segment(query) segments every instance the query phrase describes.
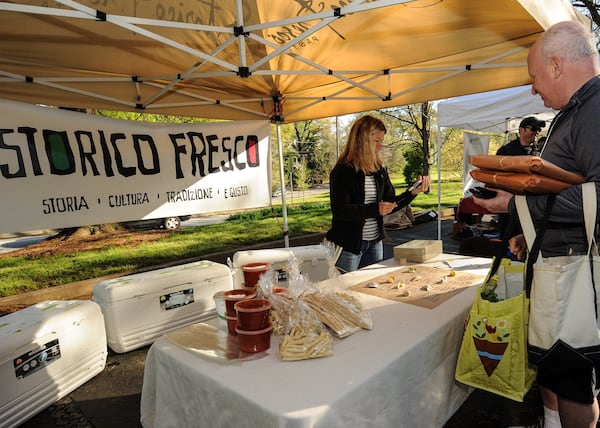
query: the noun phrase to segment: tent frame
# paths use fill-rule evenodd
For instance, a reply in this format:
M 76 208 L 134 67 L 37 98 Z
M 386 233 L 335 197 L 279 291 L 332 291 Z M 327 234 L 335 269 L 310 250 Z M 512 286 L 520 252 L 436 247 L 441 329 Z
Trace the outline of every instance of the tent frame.
M 233 27 L 214 26 L 110 14 L 98 9 L 91 8 L 73 0 L 55 0 L 69 9 L 35 6 L 4 2 L 0 2 L 0 11 L 98 21 L 128 30 L 147 39 L 189 54 L 199 59 L 196 63 L 175 75 L 104 77 L 31 77 L 0 69 L 0 92 L 2 86 L 17 82 L 26 82 L 109 102 L 128 110 L 154 110 L 158 112 L 165 109 L 217 105 L 249 114 L 255 119 L 266 119 L 276 122 L 284 122 L 286 116 L 294 116 L 309 108 L 327 101 L 378 101 L 391 102 L 399 97 L 461 74 L 483 69 L 524 67 L 524 62 L 494 63 L 500 59 L 511 56 L 525 48 L 519 47 L 479 61 L 473 64 L 464 64 L 453 66 L 353 70 L 334 70 L 291 51 L 291 47 L 339 19 L 352 14 L 411 3 L 416 0 L 356 0 L 344 6 L 333 9 L 255 25 L 245 25 L 242 10 L 242 0 L 235 1 L 237 23 Z M 274 94 L 272 102 L 276 103 L 281 95 L 286 101 L 295 100 L 304 103 L 295 109 L 285 112 L 280 116 L 247 108 L 243 105 L 254 102 L 261 103 L 265 101 L 263 97 L 231 99 L 227 100 L 199 95 L 183 89 L 177 89 L 178 84 L 189 79 L 236 76 L 242 79 L 251 75 L 262 76 L 295 75 L 326 75 L 345 85 L 341 88 L 312 97 L 295 97 L 289 94 Z M 143 27 L 166 28 L 228 35 L 227 39 L 209 53 L 190 47 Z M 77 88 L 77 83 L 91 83 L 106 84 L 118 82 L 133 82 L 138 89 L 138 99 L 142 98 L 139 89 L 140 85 L 155 88 L 156 92 L 142 102 L 133 102 L 125 98 L 110 97 L 101 93 Z M 284 25 L 300 25 L 308 28 L 284 44 L 278 45 L 260 36 L 259 31 Z M 392 78 L 436 72 L 437 77 L 394 93 L 390 91 Z M 287 55 L 309 66 L 310 70 L 268 70 L 260 68 L 280 55 Z M 247 38 L 273 51 L 249 65 L 246 56 Z M 239 64 L 220 60 L 217 55 L 234 43 L 239 44 Z M 164 95 L 172 90 L 187 97 L 189 101 L 174 103 L 159 102 Z M 369 85 L 381 79 L 387 79 L 387 94 Z M 223 71 L 197 72 L 206 62 L 220 67 Z M 344 93 L 358 88 L 366 95 L 345 97 Z

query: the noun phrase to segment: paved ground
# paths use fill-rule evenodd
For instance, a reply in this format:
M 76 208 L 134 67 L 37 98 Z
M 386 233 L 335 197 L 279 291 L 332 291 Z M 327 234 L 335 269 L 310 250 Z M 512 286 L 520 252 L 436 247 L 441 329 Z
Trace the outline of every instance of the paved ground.
M 123 354 L 109 352 L 106 369 L 101 373 L 58 402 L 23 424 L 22 428 L 89 427 L 102 428 L 139 427 L 139 407 L 141 394 L 144 364 L 148 346 Z M 447 423 L 444 428 L 495 428 L 525 426 L 534 426 L 538 422 L 541 409 L 537 391 L 533 389 L 522 404 L 480 391 L 475 391 L 451 419 Z M 390 232 L 384 249 L 386 258 L 393 257 L 393 246 L 414 239 L 438 239 L 438 224 L 436 220 L 398 231 Z M 452 220 L 443 220 L 441 224 L 441 237 L 444 243 L 444 253 L 458 253 L 459 242 L 451 237 Z M 308 245 L 322 241 L 322 236 L 316 235 L 306 238 L 291 240 L 290 245 Z M 230 254 L 220 253 L 205 258 L 218 262 L 223 263 Z M 270 243 L 267 248 L 282 247 L 284 242 Z M 422 427 L 427 427 L 427 421 L 423 421 Z

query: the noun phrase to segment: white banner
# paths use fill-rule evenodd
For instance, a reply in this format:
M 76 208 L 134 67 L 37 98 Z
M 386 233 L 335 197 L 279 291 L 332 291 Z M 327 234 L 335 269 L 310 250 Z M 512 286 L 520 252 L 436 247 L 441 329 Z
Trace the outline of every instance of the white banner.
M 463 183 L 463 194 L 466 194 L 468 189 L 481 184 L 472 179 L 469 173 L 472 170 L 476 168 L 468 162 L 471 155 L 488 154 L 490 137 L 489 135 L 471 133 L 465 131 L 464 136 Z
M 270 204 L 270 126 L 268 121 L 250 121 L 171 125 L 110 119 L 68 111 L 0 100 L 0 189 L 1 211 L 0 232 L 52 229 L 134 220 L 262 207 Z

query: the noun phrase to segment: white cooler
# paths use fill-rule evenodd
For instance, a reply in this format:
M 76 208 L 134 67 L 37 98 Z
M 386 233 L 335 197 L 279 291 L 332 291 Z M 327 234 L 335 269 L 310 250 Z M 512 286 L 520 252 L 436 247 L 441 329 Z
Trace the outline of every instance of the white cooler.
M 94 286 L 92 300 L 99 304 L 104 315 L 108 345 L 117 353 L 127 352 L 149 344 L 165 333 L 187 325 L 203 321 L 216 315 L 213 295 L 218 291 L 233 289 L 232 275 L 228 266 L 210 261 L 204 260 L 196 262 L 130 275 L 100 282 Z
M 10 314 L 0 317 L 0 378 L 2 382 L 0 389 L 0 427 L 10 427 L 17 426 L 68 394 L 101 372 L 106 365 L 107 353 L 107 344 L 102 312 L 97 304 L 88 300 L 72 300 L 68 301 L 45 301 Z
M 283 248 L 271 249 L 245 250 L 234 253 L 232 262 L 234 270 L 234 284 L 236 288 L 241 286 L 244 281 L 244 277 L 241 267 L 246 264 L 259 262 L 270 263 L 273 269 L 278 271 L 278 280 L 281 286 L 287 286 L 287 266 L 293 255 L 298 261 L 301 273 L 313 282 L 317 282 L 328 279 L 328 255 L 326 247 L 316 243 L 316 245 L 312 245 Z

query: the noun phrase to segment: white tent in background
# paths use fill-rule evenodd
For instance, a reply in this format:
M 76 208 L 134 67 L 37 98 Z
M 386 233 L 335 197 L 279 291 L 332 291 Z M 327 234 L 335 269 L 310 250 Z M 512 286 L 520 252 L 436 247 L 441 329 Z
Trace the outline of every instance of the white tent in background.
M 541 97 L 531 95 L 531 85 L 528 85 L 451 98 L 438 103 L 438 127 L 443 127 L 497 133 L 513 132 L 517 130 L 521 118 L 527 116 L 534 116 L 541 120 L 551 120 L 555 114 L 554 110 L 544 106 Z

